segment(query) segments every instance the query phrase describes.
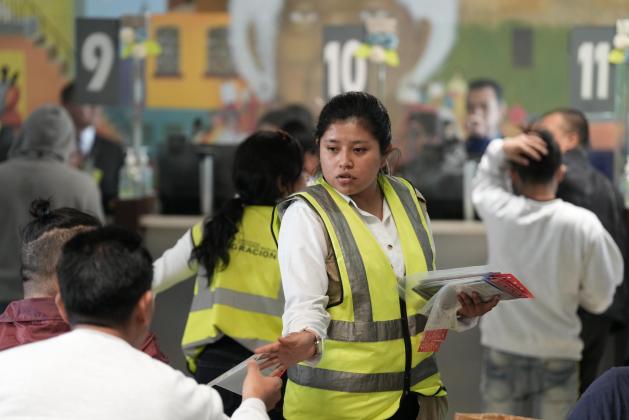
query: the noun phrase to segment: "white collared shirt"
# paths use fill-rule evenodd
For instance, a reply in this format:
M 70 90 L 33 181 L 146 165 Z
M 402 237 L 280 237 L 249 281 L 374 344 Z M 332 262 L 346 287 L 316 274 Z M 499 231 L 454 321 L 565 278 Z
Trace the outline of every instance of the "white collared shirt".
M 297 200 L 286 211 L 282 219 L 278 241 L 278 258 L 286 302 L 283 317 L 283 335 L 308 329 L 318 334 L 321 339 L 326 339 L 330 316 L 326 309 L 328 301 L 328 278 L 325 265 L 325 261 L 328 251 L 323 222 L 311 207 L 302 200 Z M 382 221 L 373 215 L 358 208 L 351 198 L 339 193 L 351 206 L 365 223 L 389 260 L 396 276 L 400 278 L 405 275 L 405 267 L 402 249 L 394 219 L 387 202 L 383 199 L 383 216 Z M 479 319 L 475 318 L 459 318 L 453 330 L 464 331 L 475 326 Z M 308 362 L 317 363 L 321 356 L 319 355 Z M 430 234 L 430 221 L 427 214 L 426 224 Z
M 79 146 L 81 154 L 85 156 L 89 155 L 95 141 L 96 131 L 94 126 L 88 126 L 81 131 L 79 139 Z
M 283 217 L 278 240 L 278 258 L 286 302 L 283 318 L 283 334 L 300 331 L 307 328 L 317 333 L 323 340 L 326 334 L 330 316 L 326 310 L 327 302 L 328 278 L 325 265 L 325 258 L 328 252 L 325 236 L 325 228 L 321 219 L 305 202 L 299 200 L 288 208 Z M 394 220 L 387 202 L 383 199 L 383 216 L 382 221 L 373 215 L 358 208 L 352 199 L 341 194 L 365 223 L 389 260 L 396 276 L 403 277 L 405 269 L 402 250 Z

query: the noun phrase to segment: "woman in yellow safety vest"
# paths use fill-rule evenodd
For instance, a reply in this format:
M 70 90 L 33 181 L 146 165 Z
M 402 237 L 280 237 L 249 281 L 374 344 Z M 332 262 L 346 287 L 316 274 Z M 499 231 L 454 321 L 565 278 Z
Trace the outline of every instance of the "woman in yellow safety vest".
M 322 175 L 317 184 L 291 196 L 276 207 L 275 229 L 279 224 L 278 253 L 286 304 L 283 320 L 283 336 L 275 343 L 261 347 L 256 353 L 266 353 L 269 365 L 280 363 L 288 372 L 289 379 L 285 395 L 284 414 L 287 419 L 443 419 L 447 412 L 446 393 L 432 353 L 417 352 L 426 318 L 418 312 L 425 303 L 418 295 L 411 293 L 400 299 L 397 280 L 403 276 L 434 269 L 433 241 L 424 199 L 406 180 L 385 174 L 387 156 L 392 152 L 390 121 L 387 111 L 376 97 L 363 92 L 350 92 L 333 97 L 321 111 L 316 131 Z M 475 295 L 460 294 L 459 324 L 454 329 L 465 329 L 497 303 L 497 299 L 484 303 Z
M 251 135 L 236 150 L 233 166 L 232 177 L 237 195 L 223 206 L 218 212 L 193 227 L 154 263 L 154 290 L 159 292 L 196 274 L 197 278 L 192 302 L 182 341 L 189 368 L 199 383 L 207 383 L 253 354 L 253 350 L 262 345 L 273 342 L 282 334 L 281 319 L 284 303 L 277 258 L 277 247 L 271 232 L 273 206 L 282 198 L 304 186 L 302 174 L 302 152 L 296 140 L 282 132 L 259 131 Z M 240 396 L 219 388 L 223 400 L 226 414 L 230 414 L 240 405 Z

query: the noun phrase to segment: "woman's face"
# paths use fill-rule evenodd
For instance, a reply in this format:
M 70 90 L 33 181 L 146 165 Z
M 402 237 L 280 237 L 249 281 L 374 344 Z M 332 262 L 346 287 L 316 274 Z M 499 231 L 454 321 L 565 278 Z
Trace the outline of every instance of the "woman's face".
M 332 123 L 320 138 L 320 164 L 323 175 L 328 183 L 341 193 L 351 197 L 377 187 L 377 180 L 378 172 L 385 162 L 385 156 L 381 153 L 378 141 L 369 131 L 365 129 L 356 118 Z

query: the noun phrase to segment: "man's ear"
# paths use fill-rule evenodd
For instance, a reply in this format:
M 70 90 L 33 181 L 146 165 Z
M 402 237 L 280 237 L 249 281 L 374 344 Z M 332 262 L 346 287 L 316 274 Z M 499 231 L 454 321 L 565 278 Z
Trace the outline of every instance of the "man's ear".
M 136 320 L 140 325 L 144 326 L 149 327 L 152 320 L 154 309 L 154 296 L 152 291 L 148 290 L 141 296 L 136 306 L 135 315 Z
M 520 182 L 520 178 L 516 170 L 512 167 L 510 167 L 509 170 L 509 175 L 512 182 L 513 183 L 515 184 Z
M 578 135 L 576 132 L 569 132 L 565 134 L 566 151 L 574 149 L 578 147 L 579 147 L 580 143 Z
M 55 303 L 58 310 L 62 318 L 66 323 L 70 324 L 65 306 L 63 301 L 59 292 L 55 295 Z
M 559 168 L 556 171 L 554 176 L 556 181 L 557 185 L 561 183 L 565 177 L 567 170 L 566 166 L 565 164 L 561 164 Z
M 509 174 L 514 192 L 519 192 L 522 184 L 521 179 L 519 175 L 515 169 L 511 166 L 509 169 Z

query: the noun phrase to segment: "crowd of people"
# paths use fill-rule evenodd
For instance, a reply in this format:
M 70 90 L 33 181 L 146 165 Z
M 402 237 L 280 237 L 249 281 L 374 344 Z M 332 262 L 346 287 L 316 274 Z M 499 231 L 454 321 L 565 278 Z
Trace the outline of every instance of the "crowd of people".
M 499 303 L 498 296 L 483 301 L 478 294 L 459 293 L 455 331 L 466 331 L 480 323 L 482 354 L 481 393 L 485 410 L 548 419 L 625 418 L 629 405 L 626 367 L 614 369 L 595 381 L 609 333 L 624 328 L 629 316 L 623 270 L 625 245 L 624 202 L 611 181 L 589 164 L 589 124 L 579 110 L 559 108 L 545 113 L 521 134 L 505 138 L 500 127 L 505 108 L 501 86 L 490 79 L 470 82 L 467 101 L 467 139 L 434 142 L 428 159 L 421 148 L 414 160 L 395 171 L 390 162 L 395 150 L 388 111 L 375 96 L 361 92 L 340 93 L 323 107 L 316 122 L 301 106 L 289 106 L 261 117 L 258 130 L 237 145 L 231 174 L 236 195 L 185 233 L 172 247 L 154 260 L 137 234 L 103 223 L 115 202 L 118 172 L 124 161 L 123 149 L 95 133 L 92 109 L 73 103 L 71 84 L 62 92 L 62 106 L 44 105 L 29 116 L 0 169 L 0 321 L 0 418 L 133 418 L 170 419 L 217 418 L 329 419 L 445 419 L 448 411 L 447 393 L 433 352 L 418 352 L 427 319 L 421 312 L 427 301 L 411 291 L 400 297 L 399 279 L 437 268 L 430 220 L 436 216 L 421 187 L 462 191 L 461 168 L 470 160 L 477 164 L 470 195 L 478 216 L 486 226 L 490 269 L 514 274 L 534 293 L 535 299 Z M 193 379 L 171 368 L 149 327 L 155 308 L 154 296 L 191 277 L 197 277 L 181 344 Z M 250 361 L 241 394 L 204 385 L 256 353 L 260 364 Z M 440 208 L 451 212 L 451 202 Z M 260 370 L 273 369 L 267 377 Z

